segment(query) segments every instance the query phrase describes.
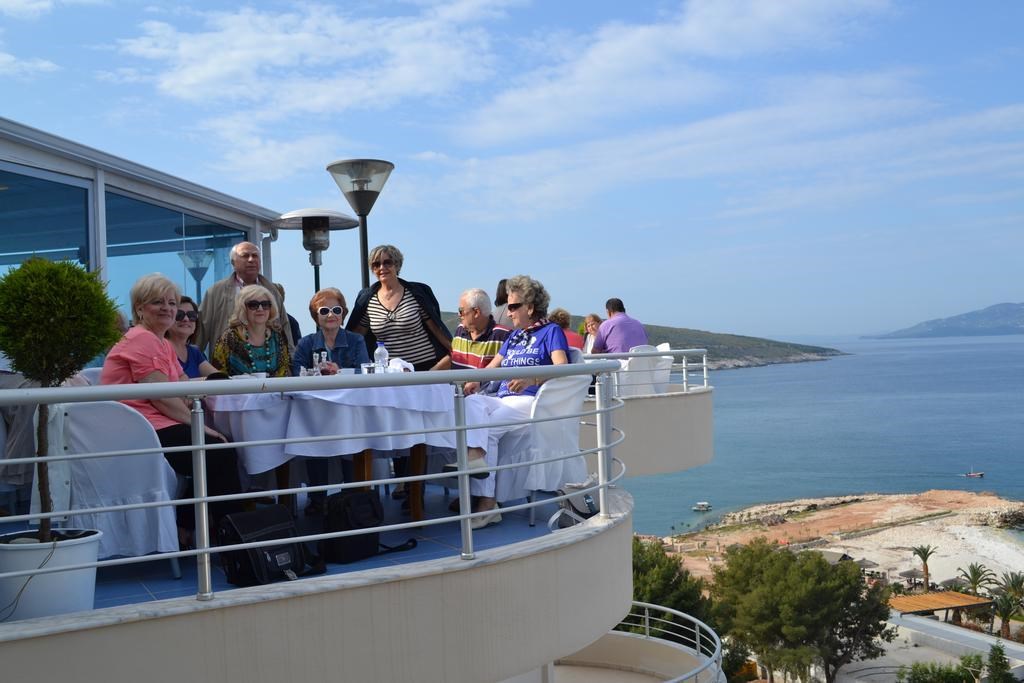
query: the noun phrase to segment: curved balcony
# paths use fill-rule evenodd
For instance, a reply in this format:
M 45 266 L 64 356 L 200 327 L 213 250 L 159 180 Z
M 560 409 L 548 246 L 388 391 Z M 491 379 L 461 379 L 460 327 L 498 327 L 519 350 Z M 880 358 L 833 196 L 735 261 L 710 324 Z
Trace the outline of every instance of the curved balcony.
M 618 670 L 661 671 L 657 666 L 632 663 L 641 641 L 676 655 L 676 672 L 686 644 L 659 633 L 657 618 L 649 614 L 647 635 L 609 633 L 631 606 L 631 524 L 633 500 L 613 483 L 623 474 L 621 462 L 614 472 L 610 449 L 622 441 L 612 420 L 614 400 L 598 400 L 599 460 L 597 481 L 584 490 L 599 499 L 600 513 L 570 528 L 551 530 L 525 520 L 535 507 L 546 506 L 542 520 L 557 506 L 557 497 L 503 506 L 504 524 L 478 531 L 470 530 L 471 514 L 450 514 L 435 488 L 424 519 L 405 523 L 394 504 L 380 531 L 388 544 L 415 532 L 421 547 L 399 558 L 331 567 L 328 575 L 247 588 L 230 588 L 211 566 L 211 553 L 273 544 L 268 542 L 212 548 L 201 537 L 195 550 L 93 562 L 107 577 L 145 567 L 166 575 L 166 558 L 196 559 L 175 591 L 160 594 L 145 580 L 148 596 L 97 604 L 97 610 L 0 624 L 0 656 L 10 672 L 34 671 L 55 680 L 89 669 L 102 670 L 106 681 L 209 679 L 211 662 L 218 662 L 217 676 L 257 680 L 328 675 L 342 670 L 354 680 L 525 680 L 541 666 L 570 670 L 572 658 L 606 640 L 627 658 Z M 253 380 L 191 384 L 112 386 L 0 392 L 0 403 L 73 402 L 161 396 L 186 396 L 201 415 L 201 396 L 250 393 L 267 396 L 308 389 L 363 388 L 420 384 L 451 384 L 456 405 L 460 404 L 461 382 L 530 373 L 551 376 L 609 371 L 605 364 L 526 370 Z M 442 474 L 420 474 L 330 486 L 337 488 L 438 481 Z M 204 506 L 213 498 L 197 485 L 194 495 L 170 503 Z M 392 433 L 407 436 L 453 432 L 452 425 Z M 302 541 L 364 532 L 310 533 L 300 527 Z M 332 434 L 330 429 L 311 440 L 355 439 L 367 434 Z M 468 477 L 464 470 L 457 479 L 458 495 L 468 504 Z M 50 456 L 51 463 L 100 456 L 90 453 Z M 234 444 L 238 447 L 284 444 L 287 438 Z M 578 457 L 587 450 L 547 454 L 551 460 Z M 289 488 L 235 497 L 298 493 L 304 489 Z M 140 448 L 104 454 L 123 457 L 155 450 Z M 169 505 L 159 501 L 116 507 L 141 509 Z M 456 412 L 455 432 L 473 428 Z M 465 442 L 458 445 L 459 462 L 465 463 Z M 13 522 L 40 517 L 32 514 L 7 518 Z M 40 654 L 54 650 L 67 654 L 57 659 Z M 588 406 L 573 419 L 596 415 Z M 638 641 L 623 649 L 624 635 Z M 57 567 L 27 573 L 52 574 Z M 496 471 L 523 466 L 498 464 Z M 712 635 L 697 638 L 706 647 Z
M 704 623 L 682 612 L 657 605 L 634 601 L 631 610 L 615 629 L 571 656 L 562 658 L 555 663 L 555 683 L 600 683 L 604 681 L 666 681 L 672 683 L 700 683 L 726 681 L 721 671 L 722 649 L 718 635 Z

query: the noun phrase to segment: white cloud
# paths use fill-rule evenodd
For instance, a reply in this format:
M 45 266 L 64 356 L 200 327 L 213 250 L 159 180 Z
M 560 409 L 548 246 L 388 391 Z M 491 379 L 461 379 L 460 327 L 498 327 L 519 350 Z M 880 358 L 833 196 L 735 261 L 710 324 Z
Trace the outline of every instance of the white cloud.
M 0 77 L 29 78 L 41 74 L 58 71 L 60 67 L 52 62 L 42 59 L 20 59 L 8 53 L 0 52 Z
M 243 9 L 233 13 L 205 13 L 205 30 L 188 33 L 160 20 L 142 23 L 142 36 L 119 41 L 123 53 L 162 63 L 164 69 L 157 80 L 162 91 L 181 100 L 200 102 L 216 97 L 220 102 L 255 103 L 264 108 L 297 112 L 337 112 L 356 107 L 385 106 L 404 99 L 442 94 L 461 84 L 480 80 L 489 74 L 491 61 L 486 34 L 463 21 L 477 17 L 487 4 L 464 2 L 454 6 L 432 7 L 415 17 L 355 18 L 332 7 L 306 6 L 285 14 Z
M 762 2 L 755 0 L 698 0 L 685 4 L 681 13 L 667 22 L 631 25 L 616 23 L 604 26 L 588 37 L 574 41 L 583 43 L 576 53 L 563 56 L 557 65 L 544 67 L 524 76 L 461 123 L 458 133 L 470 142 L 487 145 L 570 132 L 592 132 L 597 122 L 627 120 L 638 113 L 662 110 L 709 99 L 726 89 L 727 83 L 707 71 L 702 60 L 709 58 L 730 59 L 797 48 L 820 47 L 838 39 L 856 17 L 877 12 L 887 5 L 881 1 L 856 2 L 793 0 L 786 2 Z
M 891 97 L 892 92 L 914 90 L 894 74 L 808 79 L 800 96 L 690 123 L 627 133 L 598 140 L 482 159 L 447 160 L 440 172 L 416 179 L 423 187 L 445 187 L 445 196 L 461 196 L 465 217 L 485 222 L 512 214 L 528 216 L 580 209 L 596 196 L 653 183 L 717 183 L 725 198 L 717 211 L 717 219 L 756 215 L 775 215 L 807 209 L 829 211 L 935 178 L 983 179 L 998 184 L 1024 173 L 1024 145 L 1017 140 L 1024 127 L 1024 105 L 994 108 L 963 115 L 944 115 L 931 103 L 911 96 Z M 417 193 L 424 198 L 438 193 L 429 189 Z
M 348 142 L 342 137 L 330 134 L 300 135 L 290 139 L 283 135 L 278 135 L 276 140 L 262 133 L 262 120 L 249 114 L 238 114 L 208 121 L 201 125 L 202 130 L 213 133 L 217 145 L 222 148 L 221 160 L 214 165 L 215 170 L 230 174 L 236 181 L 269 181 L 280 180 L 298 173 L 306 172 L 313 166 L 322 167 L 325 159 Z
M 112 70 L 104 71 L 99 71 L 95 74 L 97 79 L 104 82 L 123 84 L 130 84 L 147 82 L 151 82 L 153 78 L 137 68 L 127 67 L 120 67 Z
M 52 10 L 54 3 L 52 0 L 0 0 L 0 15 L 5 15 L 20 19 L 34 19 Z

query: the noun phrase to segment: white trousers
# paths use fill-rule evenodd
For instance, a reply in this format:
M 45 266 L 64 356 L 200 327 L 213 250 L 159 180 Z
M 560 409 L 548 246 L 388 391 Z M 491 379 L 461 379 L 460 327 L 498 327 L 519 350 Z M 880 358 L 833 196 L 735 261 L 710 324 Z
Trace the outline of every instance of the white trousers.
M 500 464 L 499 442 L 502 436 L 513 430 L 526 428 L 526 424 L 517 424 L 497 426 L 492 424 L 509 421 L 522 421 L 530 418 L 534 397 L 529 395 L 500 398 L 478 394 L 474 394 L 466 398 L 467 424 L 479 423 L 486 424 L 486 436 L 485 461 L 490 467 Z M 471 494 L 476 496 L 495 497 L 495 473 L 492 472 L 486 479 L 471 479 Z

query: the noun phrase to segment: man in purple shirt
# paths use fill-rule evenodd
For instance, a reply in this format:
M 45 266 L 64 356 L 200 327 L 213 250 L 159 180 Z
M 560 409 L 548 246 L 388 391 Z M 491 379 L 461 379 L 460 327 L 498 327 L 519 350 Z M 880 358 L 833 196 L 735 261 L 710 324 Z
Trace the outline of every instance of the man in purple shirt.
M 600 324 L 591 353 L 626 353 L 633 347 L 648 344 L 648 338 L 643 326 L 640 322 L 626 314 L 622 300 L 617 298 L 610 298 L 606 303 L 608 319 Z

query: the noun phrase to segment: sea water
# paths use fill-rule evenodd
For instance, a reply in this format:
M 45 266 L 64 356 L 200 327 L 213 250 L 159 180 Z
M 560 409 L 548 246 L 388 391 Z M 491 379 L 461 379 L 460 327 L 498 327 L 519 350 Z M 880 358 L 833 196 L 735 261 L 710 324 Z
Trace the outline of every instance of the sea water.
M 709 464 L 683 472 L 626 479 L 624 485 L 636 499 L 634 526 L 638 532 L 660 535 L 686 531 L 717 519 L 721 514 L 758 503 L 812 497 L 866 493 L 899 493 L 941 489 L 988 491 L 1010 499 L 1024 500 L 1024 336 L 898 340 L 839 340 L 816 342 L 851 354 L 823 361 L 711 372 L 714 389 L 714 458 Z M 713 513 L 692 513 L 691 508 L 697 500 L 712 502 Z M 983 479 L 962 477 L 970 469 L 986 472 Z

